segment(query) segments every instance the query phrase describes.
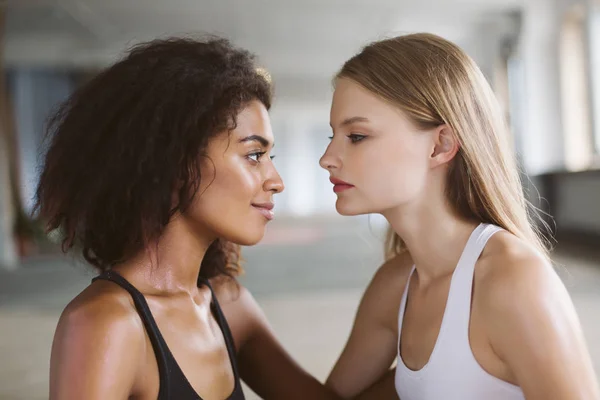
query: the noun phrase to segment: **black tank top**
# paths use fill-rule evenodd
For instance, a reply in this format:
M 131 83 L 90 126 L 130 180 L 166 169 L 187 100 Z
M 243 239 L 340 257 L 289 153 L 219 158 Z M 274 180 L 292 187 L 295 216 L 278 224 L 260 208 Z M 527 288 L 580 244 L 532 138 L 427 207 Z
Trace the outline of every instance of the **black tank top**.
M 174 358 L 158 328 L 143 294 L 139 291 L 124 278 L 114 271 L 106 271 L 92 280 L 92 282 L 98 279 L 112 281 L 128 291 L 142 320 L 152 345 L 158 364 L 160 383 L 158 400 L 203 400 L 192 387 Z M 210 283 L 204 279 L 199 279 L 199 285 L 204 284 L 209 287 L 212 295 L 211 309 L 222 332 L 227 348 L 234 376 L 234 390 L 226 400 L 245 400 L 241 385 L 235 357 L 236 353 L 232 336 L 228 325 Z

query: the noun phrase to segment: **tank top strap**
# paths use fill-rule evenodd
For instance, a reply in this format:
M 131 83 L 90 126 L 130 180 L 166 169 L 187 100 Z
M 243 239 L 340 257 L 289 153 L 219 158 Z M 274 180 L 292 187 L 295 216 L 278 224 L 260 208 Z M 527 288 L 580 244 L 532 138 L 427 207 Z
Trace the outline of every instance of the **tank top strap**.
M 237 363 L 237 353 L 233 337 L 225 316 L 221 308 L 212 286 L 207 278 L 199 278 L 198 282 L 207 286 L 210 290 L 212 299 L 211 306 L 215 317 L 223 335 L 234 374 L 235 384 L 234 393 L 239 392 L 240 390 L 240 378 Z
M 140 316 L 147 332 L 157 359 L 160 381 L 159 392 L 158 399 L 166 399 L 170 398 L 170 390 L 168 378 L 170 374 L 168 359 L 169 350 L 146 301 L 142 293 L 117 272 L 111 270 L 107 270 L 91 280 L 93 281 L 100 280 L 107 280 L 115 283 L 124 289 L 129 293 Z
M 503 229 L 494 225 L 482 223 L 473 231 L 464 249 L 452 278 L 445 314 L 444 319 L 451 321 L 446 328 L 446 334 L 453 336 L 454 340 L 465 339 L 468 346 L 469 325 L 471 310 L 472 295 L 475 266 L 490 238 L 496 233 Z
M 405 312 L 406 307 L 410 281 L 412 276 L 415 271 L 415 265 L 413 265 L 409 274 L 406 282 L 404 287 L 404 291 L 401 300 L 399 312 L 398 323 L 398 346 L 400 345 L 400 341 Z

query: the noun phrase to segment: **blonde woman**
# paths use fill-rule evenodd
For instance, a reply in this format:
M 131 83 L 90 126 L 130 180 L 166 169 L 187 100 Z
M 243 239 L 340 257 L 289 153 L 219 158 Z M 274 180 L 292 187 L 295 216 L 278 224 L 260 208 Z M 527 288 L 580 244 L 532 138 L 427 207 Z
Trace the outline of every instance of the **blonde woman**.
M 326 384 L 348 399 L 382 377 L 396 359 L 395 388 L 401 400 L 600 399 L 598 386 L 578 318 L 568 294 L 551 265 L 548 254 L 531 221 L 508 136 L 493 93 L 475 63 L 457 46 L 432 34 L 413 34 L 372 43 L 344 64 L 336 79 L 330 120 L 334 135 L 319 164 L 329 171 L 337 196 L 336 209 L 343 215 L 381 213 L 391 225 L 388 260 L 378 271 L 363 296 L 350 338 Z

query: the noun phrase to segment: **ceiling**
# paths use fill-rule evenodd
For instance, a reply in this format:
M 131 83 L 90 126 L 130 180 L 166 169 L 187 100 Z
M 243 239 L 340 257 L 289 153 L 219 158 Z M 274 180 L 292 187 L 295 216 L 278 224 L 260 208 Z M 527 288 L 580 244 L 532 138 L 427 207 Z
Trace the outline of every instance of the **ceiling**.
M 283 88 L 310 91 L 312 86 L 322 86 L 323 81 L 329 79 L 346 59 L 370 41 L 397 34 L 419 31 L 427 31 L 439 34 L 458 43 L 473 53 L 477 53 L 482 31 L 497 29 L 506 14 L 520 9 L 521 0 L 278 0 L 73 0 L 0 0 L 8 9 L 5 49 L 5 62 L 9 65 L 37 65 L 93 67 L 109 64 L 132 44 L 159 36 L 204 33 L 218 34 L 229 38 L 259 55 L 260 62 L 268 69 Z

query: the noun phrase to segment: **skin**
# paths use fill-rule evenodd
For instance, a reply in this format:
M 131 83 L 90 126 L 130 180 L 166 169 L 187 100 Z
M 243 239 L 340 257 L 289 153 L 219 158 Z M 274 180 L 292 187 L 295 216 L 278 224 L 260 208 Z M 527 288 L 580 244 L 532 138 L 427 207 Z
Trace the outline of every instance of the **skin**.
M 241 292 L 230 284 L 224 283 L 216 286 L 217 295 L 231 328 L 238 351 L 238 365 L 240 369 L 240 373 L 246 384 L 263 399 L 279 399 L 302 400 L 310 399 L 323 400 L 342 399 L 331 389 L 326 387 L 302 369 L 286 352 L 276 338 L 273 331 L 260 308 L 247 290 L 242 287 Z M 353 397 L 358 400 L 381 399 L 381 393 L 389 393 L 389 389 L 393 387 L 393 375 L 383 377 L 383 378 Z
M 479 222 L 458 217 L 444 196 L 446 173 L 460 146 L 451 129 L 445 125 L 424 131 L 417 128 L 404 112 L 350 80 L 341 78 L 337 81 L 330 118 L 334 136 L 319 164 L 334 177 L 355 186 L 338 193 L 336 208 L 343 216 L 380 212 L 407 244 L 408 252 L 397 256 L 382 265 L 367 288 L 357 312 L 354 326 L 345 348 L 327 381 L 327 385 L 344 398 L 350 398 L 384 376 L 399 353 L 408 369 L 419 370 L 428 362 L 439 332 L 452 274 L 470 234 Z M 599 399 L 600 393 L 579 321 L 567 291 L 547 260 L 526 243 L 508 232 L 500 232 L 492 236 L 475 266 L 469 338 L 474 358 L 486 372 L 499 379 L 520 386 L 527 399 Z M 398 314 L 402 294 L 413 264 L 417 267 L 411 279 L 400 345 L 398 350 Z M 398 398 L 390 386 L 381 398 Z
M 208 144 L 207 157 L 201 160 L 202 181 L 193 205 L 185 215 L 176 215 L 168 225 L 157 246 L 142 252 L 132 259 L 114 268 L 144 295 L 160 330 L 174 357 L 194 389 L 205 400 L 222 400 L 230 395 L 234 387 L 234 377 L 223 336 L 210 310 L 211 294 L 207 287 L 197 287 L 196 283 L 202 259 L 209 245 L 218 237 L 245 245 L 255 244 L 262 238 L 268 221 L 254 205 L 272 202 L 274 196 L 285 188 L 270 158 L 273 142 L 273 135 L 267 110 L 259 101 L 252 101 L 238 116 L 236 130 L 219 135 Z M 159 373 L 152 345 L 129 293 L 114 283 L 100 280 L 91 284 L 68 305 L 62 314 L 56 331 L 52 349 L 50 375 L 50 400 L 89 399 L 156 399 L 159 392 Z M 233 280 L 214 278 L 212 286 L 230 326 L 236 347 L 241 378 L 263 399 L 339 399 L 337 395 L 303 370 L 287 353 L 277 340 L 262 311 L 248 290 Z M 389 385 L 389 379 L 365 391 L 358 399 L 375 399 L 383 383 Z
M 130 260 L 113 268 L 143 293 L 161 332 L 179 365 L 195 390 L 205 400 L 226 398 L 233 390 L 234 378 L 222 334 L 210 310 L 211 293 L 207 287 L 196 287 L 201 262 L 208 247 L 217 237 L 243 244 L 255 244 L 262 238 L 268 221 L 255 205 L 273 202 L 273 196 L 283 190 L 283 183 L 270 159 L 273 137 L 267 110 L 259 101 L 252 101 L 238 116 L 238 127 L 231 132 L 224 132 L 211 140 L 206 151 L 208 157 L 201 158 L 202 181 L 197 195 L 188 212 L 174 216 L 167 226 L 157 246 L 142 252 Z M 158 367 L 151 344 L 129 293 L 112 282 L 95 281 L 67 306 L 59 321 L 52 349 L 50 399 L 128 399 L 157 399 L 159 387 Z

